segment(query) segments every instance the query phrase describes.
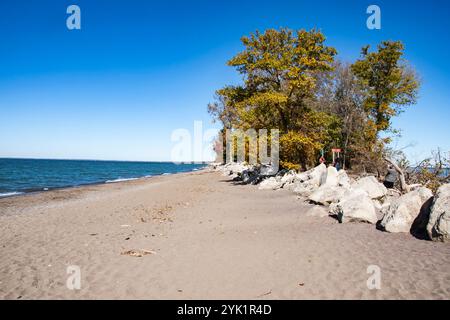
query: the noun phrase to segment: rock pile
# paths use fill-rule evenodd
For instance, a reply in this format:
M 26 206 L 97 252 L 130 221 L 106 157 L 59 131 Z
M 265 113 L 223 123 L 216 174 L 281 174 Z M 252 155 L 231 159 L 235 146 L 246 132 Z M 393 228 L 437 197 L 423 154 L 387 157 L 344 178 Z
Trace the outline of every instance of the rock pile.
M 308 215 L 320 217 L 330 215 L 336 217 L 340 223 L 359 222 L 374 224 L 381 230 L 392 233 L 400 232 L 423 233 L 430 239 L 434 241 L 450 242 L 450 184 L 444 185 L 440 188 L 434 197 L 430 189 L 419 186 L 403 195 L 392 189 L 388 189 L 373 176 L 361 177 L 355 180 L 349 177 L 344 170 L 337 171 L 334 167 L 326 167 L 323 163 L 307 172 L 283 171 L 278 172 L 269 166 L 251 166 L 234 163 L 223 165 L 218 165 L 214 168 L 235 180 L 239 180 L 246 184 L 258 184 L 259 190 L 271 190 L 288 189 L 315 206 L 308 210 Z

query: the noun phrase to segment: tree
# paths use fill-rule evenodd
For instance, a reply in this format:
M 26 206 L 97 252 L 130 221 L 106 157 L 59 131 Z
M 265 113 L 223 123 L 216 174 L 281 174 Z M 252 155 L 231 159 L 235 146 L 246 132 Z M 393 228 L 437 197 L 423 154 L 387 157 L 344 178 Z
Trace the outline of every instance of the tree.
M 340 147 L 343 151 L 344 163 L 362 171 L 376 172 L 380 176 L 385 163 L 386 147 L 390 137 L 380 137 L 380 132 L 395 133 L 391 126 L 391 118 L 399 114 L 407 106 L 416 102 L 419 84 L 415 74 L 403 58 L 403 46 L 401 42 L 386 41 L 379 44 L 377 52 L 369 52 L 369 46 L 363 48 L 361 58 L 351 65 L 333 61 L 337 50 L 326 45 L 324 35 L 315 29 L 308 31 L 302 30 L 294 31 L 283 28 L 279 30 L 268 29 L 263 33 L 257 32 L 241 39 L 245 49 L 228 61 L 228 65 L 234 67 L 243 76 L 243 83 L 236 86 L 228 86 L 216 91 L 216 102 L 208 105 L 208 110 L 215 119 L 222 122 L 224 129 L 244 129 L 280 129 L 280 160 L 284 168 L 300 168 L 304 169 L 317 163 L 321 149 L 329 151 L 333 147 Z
M 242 42 L 245 47 L 244 51 L 238 54 L 229 61 L 228 65 L 235 67 L 244 77 L 245 84 L 244 89 L 247 93 L 235 106 L 242 121 L 242 125 L 269 127 L 274 126 L 284 133 L 296 129 L 296 121 L 302 113 L 307 112 L 306 99 L 314 95 L 316 81 L 315 74 L 332 69 L 332 63 L 336 53 L 335 49 L 324 44 L 325 38 L 321 32 L 314 30 L 309 31 L 302 30 L 295 32 L 288 29 L 275 30 L 271 29 L 262 33 L 256 32 L 248 37 L 243 37 Z
M 416 102 L 419 86 L 419 82 L 415 74 L 402 58 L 404 47 L 400 41 L 384 41 L 377 47 L 378 51 L 369 53 L 369 46 L 362 48 L 362 58 L 354 63 L 351 68 L 360 83 L 364 96 L 363 107 L 369 115 L 375 134 L 372 138 L 375 141 L 379 136 L 379 132 L 391 129 L 391 118 L 399 114 L 403 108 Z
M 340 121 L 340 129 L 341 137 L 336 142 L 334 146 L 342 148 L 342 154 L 344 167 L 350 165 L 350 159 L 362 159 L 361 155 L 366 153 L 361 151 L 366 139 L 364 134 L 367 124 L 367 115 L 362 105 L 363 95 L 359 85 L 353 73 L 350 64 L 337 61 L 332 72 L 327 72 L 319 76 L 316 97 L 318 98 L 313 103 L 315 109 L 335 115 Z
M 213 117 L 213 121 L 219 121 L 222 125 L 224 129 L 230 129 L 237 125 L 238 118 L 235 106 L 238 101 L 242 100 L 242 96 L 245 94 L 245 90 L 241 87 L 235 86 L 228 86 L 216 91 L 215 99 L 217 101 L 208 104 L 208 113 Z
M 324 44 L 325 38 L 321 32 L 314 30 L 309 31 L 301 30 L 294 32 L 288 29 L 275 30 L 271 29 L 263 33 L 257 32 L 241 39 L 245 49 L 228 61 L 228 65 L 235 67 L 244 79 L 244 84 L 240 86 L 227 86 L 217 91 L 217 102 L 209 105 L 209 112 L 226 126 L 245 130 L 250 128 L 257 129 L 280 129 L 280 137 L 289 133 L 291 138 L 295 134 L 305 142 L 303 154 L 314 154 L 325 144 L 329 136 L 324 134 L 337 120 L 333 116 L 312 110 L 308 102 L 314 98 L 318 74 L 333 70 L 333 61 L 337 50 Z M 280 157 L 287 164 L 295 159 L 281 147 Z M 298 157 L 296 163 L 307 161 Z M 331 129 L 337 129 L 337 124 Z
M 419 163 L 408 170 L 406 174 L 406 178 L 409 184 L 419 184 L 429 188 L 434 192 L 443 184 L 450 183 L 450 152 L 447 157 L 439 148 L 432 152 L 431 156 L 423 160 Z

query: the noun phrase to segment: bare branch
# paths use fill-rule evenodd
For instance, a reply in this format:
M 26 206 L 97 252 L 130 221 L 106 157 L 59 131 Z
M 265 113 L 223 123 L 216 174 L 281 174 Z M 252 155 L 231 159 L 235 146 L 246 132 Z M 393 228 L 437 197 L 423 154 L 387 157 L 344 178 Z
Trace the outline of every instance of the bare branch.
M 401 188 L 402 192 L 409 192 L 411 188 L 406 182 L 405 176 L 403 170 L 392 160 L 388 158 L 385 158 L 385 162 L 386 161 L 392 165 L 399 174 L 400 178 Z

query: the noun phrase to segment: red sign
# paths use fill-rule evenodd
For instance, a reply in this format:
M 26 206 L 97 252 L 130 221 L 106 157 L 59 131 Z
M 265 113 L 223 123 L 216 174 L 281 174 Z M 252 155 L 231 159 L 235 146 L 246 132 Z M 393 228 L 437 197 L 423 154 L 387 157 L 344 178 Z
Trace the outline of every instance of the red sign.
M 340 153 L 341 151 L 341 149 L 337 148 L 336 149 L 332 149 L 332 152 L 336 153 Z

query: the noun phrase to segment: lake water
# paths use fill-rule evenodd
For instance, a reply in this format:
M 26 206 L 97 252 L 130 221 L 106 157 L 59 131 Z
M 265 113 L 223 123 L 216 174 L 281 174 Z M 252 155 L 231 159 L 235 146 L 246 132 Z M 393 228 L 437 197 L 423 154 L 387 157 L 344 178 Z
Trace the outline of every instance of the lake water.
M 0 158 L 0 197 L 11 196 L 29 192 L 44 191 L 59 188 L 102 183 L 111 183 L 115 182 L 159 175 L 193 171 L 197 170 L 205 166 L 204 164 L 176 164 L 169 162 L 138 162 L 116 161 L 72 160 L 17 159 Z

